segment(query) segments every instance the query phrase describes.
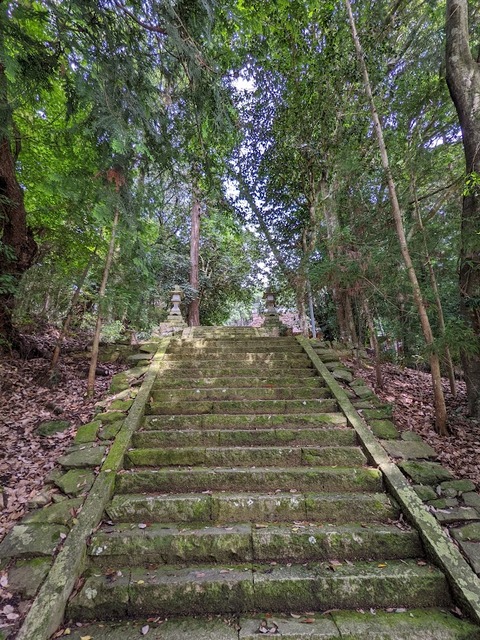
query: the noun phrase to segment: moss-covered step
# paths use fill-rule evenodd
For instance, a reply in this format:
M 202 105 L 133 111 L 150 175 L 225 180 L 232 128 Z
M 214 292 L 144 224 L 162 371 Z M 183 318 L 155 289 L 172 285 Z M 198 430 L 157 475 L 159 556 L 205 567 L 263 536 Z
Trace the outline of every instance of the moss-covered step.
M 230 469 L 226 468 L 212 469 L 194 467 L 189 469 L 143 470 L 128 471 L 117 476 L 116 487 L 118 493 L 165 492 L 176 493 L 180 492 L 216 490 L 247 490 L 254 486 L 259 491 L 289 490 L 293 488 L 298 490 L 351 492 L 360 491 L 374 492 L 382 490 L 382 477 L 380 471 L 370 468 L 313 467 L 285 468 L 248 468 Z
M 157 415 L 224 414 L 272 414 L 311 413 L 329 412 L 334 411 L 337 406 L 336 400 L 327 398 L 328 399 L 308 400 L 243 400 L 221 401 L 208 401 L 188 402 L 149 402 L 148 413 Z M 325 396 L 329 393 L 325 390 Z
M 209 448 L 197 447 L 134 449 L 127 452 L 125 460 L 125 468 L 142 467 L 190 466 L 203 466 L 217 467 L 221 466 L 234 467 L 257 466 L 298 466 L 302 465 L 313 466 L 329 466 L 338 465 L 344 467 L 354 467 L 366 464 L 366 459 L 359 447 L 340 447 L 336 446 L 318 447 L 267 447 L 253 446 L 245 447 L 237 446 L 235 447 L 217 447 Z
M 197 566 L 184 569 L 168 566 L 154 569 L 126 568 L 119 570 L 113 580 L 110 573 L 88 577 L 79 593 L 70 601 L 67 614 L 75 620 L 112 619 L 122 617 L 187 615 L 198 614 L 222 614 L 258 610 L 271 611 L 384 607 L 427 607 L 435 603 L 439 606 L 451 605 L 447 584 L 443 574 L 432 566 L 418 566 L 414 560 L 381 562 L 362 562 L 339 565 L 333 572 L 329 563 L 307 566 L 237 565 Z
M 242 387 L 238 388 L 230 387 L 210 388 L 206 389 L 196 388 L 186 389 L 164 390 L 153 389 L 151 395 L 154 404 L 161 402 L 174 402 L 214 400 L 245 400 L 250 399 L 254 400 L 271 399 L 315 399 L 328 397 L 331 395 L 326 387 L 308 388 L 298 387 L 292 388 L 279 385 L 271 388 L 267 387 Z
M 292 616 L 288 615 L 278 615 L 266 619 L 268 626 L 274 629 L 273 622 L 278 628 L 278 635 L 288 640 L 480 640 L 480 628 L 465 620 L 461 620 L 448 612 L 437 609 L 413 609 L 406 611 L 401 610 L 389 612 L 378 610 L 372 612 L 336 611 L 326 615 L 321 611 L 307 615 Z M 259 628 L 262 616 L 240 617 L 239 624 L 239 640 L 258 640 Z
M 133 447 L 138 448 L 172 447 L 207 446 L 262 446 L 288 444 L 294 445 L 341 446 L 353 446 L 357 444 L 356 432 L 352 429 L 340 428 L 339 429 L 331 428 L 307 429 L 297 428 L 299 429 L 255 429 L 233 430 L 192 430 L 171 431 L 157 430 L 135 432 L 133 436 Z
M 173 430 L 192 429 L 219 430 L 254 428 L 254 429 L 291 428 L 305 426 L 322 428 L 326 425 L 333 425 L 343 427 L 347 424 L 346 418 L 341 412 L 334 412 L 337 407 L 336 404 L 333 410 L 312 414 L 301 413 L 285 415 L 279 414 L 250 414 L 208 415 L 210 414 L 168 415 L 159 416 L 153 415 L 146 415 L 142 429 L 149 430 Z M 321 408 L 326 408 L 324 403 Z
M 195 357 L 200 354 L 223 354 L 227 356 L 231 353 L 239 354 L 248 353 L 270 354 L 281 353 L 279 354 L 292 353 L 304 353 L 302 348 L 295 340 L 282 343 L 272 343 L 263 341 L 257 344 L 251 341 L 245 341 L 240 343 L 211 345 L 211 344 L 202 345 L 200 341 L 191 345 L 185 342 L 183 345 L 169 345 L 168 354 L 179 354 L 186 357 Z
M 259 353 L 237 352 L 234 356 L 234 361 L 244 366 L 251 363 L 258 363 L 265 364 L 274 363 L 278 366 L 287 363 L 293 366 L 309 366 L 310 360 L 308 356 L 302 351 L 300 352 L 287 352 Z M 165 353 L 164 360 L 165 363 L 178 363 L 189 364 L 190 359 L 194 361 L 197 367 L 217 361 L 219 362 L 232 360 L 232 356 L 227 352 L 218 352 L 204 353 L 200 351 L 185 355 L 181 353 Z
M 362 523 L 383 522 L 394 519 L 398 516 L 398 509 L 394 506 L 386 494 L 380 493 L 287 493 L 278 492 L 273 495 L 249 492 L 223 493 L 189 494 L 155 495 L 133 494 L 115 495 L 106 510 L 110 521 L 128 523 L 191 523 L 200 522 L 221 524 L 249 522 L 318 522 L 334 524 L 343 524 L 352 522 L 354 513 L 362 512 Z
M 154 390 L 181 389 L 235 388 L 251 387 L 260 388 L 273 388 L 278 385 L 284 387 L 313 389 L 326 386 L 322 378 L 318 377 L 308 377 L 300 378 L 279 373 L 280 374 L 269 376 L 251 376 L 238 377 L 236 376 L 219 378 L 197 377 L 190 377 L 186 378 L 175 376 L 170 376 L 164 375 L 157 377 L 156 381 L 153 387 Z
M 86 637 L 95 640 L 138 640 L 145 635 L 153 640 L 179 640 L 194 639 L 199 640 L 208 638 L 210 640 L 238 640 L 238 633 L 234 620 L 230 624 L 226 621 L 216 619 L 201 620 L 197 618 L 153 621 L 145 618 L 141 620 L 128 620 L 118 623 L 111 623 L 105 622 L 83 625 L 81 629 L 72 628 L 68 638 L 72 640 L 79 640 Z
M 233 364 L 231 359 L 224 361 L 220 361 L 216 364 L 202 365 L 194 361 L 192 363 L 172 362 L 162 364 L 158 380 L 164 374 L 169 377 L 176 376 L 180 378 L 197 377 L 253 377 L 277 375 L 285 375 L 291 377 L 303 378 L 308 377 L 315 377 L 319 374 L 313 368 L 306 365 L 301 367 L 295 367 L 287 363 L 262 363 L 260 362 L 241 367 L 241 363 Z
M 83 498 L 75 498 L 71 499 L 65 499 L 58 503 L 47 506 L 36 510 L 29 514 L 23 519 L 23 523 L 35 523 L 52 524 L 69 525 L 75 517 L 83 502 Z
M 153 523 L 141 529 L 134 523 L 106 527 L 93 535 L 89 549 L 89 554 L 95 566 L 105 567 L 142 566 L 153 564 L 203 563 L 256 562 L 269 562 L 281 558 L 282 562 L 325 561 L 333 558 L 337 561 L 377 559 L 383 561 L 393 559 L 418 557 L 423 553 L 417 532 L 399 530 L 393 526 L 353 525 L 337 526 L 321 526 L 310 523 L 305 525 L 267 525 L 259 528 L 251 524 L 231 524 L 223 526 L 177 526 Z

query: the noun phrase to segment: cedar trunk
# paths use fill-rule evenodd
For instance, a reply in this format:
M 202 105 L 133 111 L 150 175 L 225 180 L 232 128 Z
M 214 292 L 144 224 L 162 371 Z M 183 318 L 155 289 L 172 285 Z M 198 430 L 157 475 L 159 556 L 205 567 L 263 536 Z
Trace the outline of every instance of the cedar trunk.
M 190 250 L 190 285 L 195 292 L 195 298 L 190 302 L 188 314 L 188 322 L 189 326 L 200 326 L 200 316 L 199 273 L 199 255 L 200 233 L 200 219 L 201 209 L 197 189 L 194 187 L 191 214 L 191 227 Z
M 13 131 L 13 122 L 7 94 L 7 83 L 4 66 L 0 62 L 0 116 L 2 120 L 0 132 L 0 278 L 5 280 L 0 288 L 0 322 L 0 345 L 18 346 L 19 336 L 13 325 L 12 320 L 15 298 L 15 290 L 21 276 L 32 264 L 37 248 L 31 231 L 27 226 L 23 192 L 16 178 L 15 165 L 15 159 L 11 144 L 11 135 Z
M 462 131 L 467 176 L 477 180 L 477 184 L 467 188 L 463 199 L 461 233 L 460 265 L 459 272 L 460 307 L 463 318 L 472 331 L 477 343 L 480 344 L 480 181 L 480 64 L 472 55 L 469 40 L 468 9 L 467 0 L 447 0 L 446 33 L 446 74 L 448 87 L 457 112 Z M 462 351 L 462 361 L 467 389 L 468 409 L 471 416 L 480 419 L 480 353 Z

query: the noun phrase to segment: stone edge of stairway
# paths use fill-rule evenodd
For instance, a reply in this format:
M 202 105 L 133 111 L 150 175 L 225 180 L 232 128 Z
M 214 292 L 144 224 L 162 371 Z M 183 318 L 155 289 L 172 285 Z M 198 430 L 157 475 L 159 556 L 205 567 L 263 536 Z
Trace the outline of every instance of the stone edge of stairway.
M 444 571 L 455 598 L 471 619 L 480 625 L 480 580 L 455 545 L 443 530 L 433 515 L 429 512 L 397 466 L 391 460 L 389 456 L 378 440 L 367 427 L 363 419 L 354 407 L 347 395 L 325 365 L 320 359 L 307 339 L 298 335 L 296 338 L 310 358 L 314 366 L 329 388 L 347 419 L 348 424 L 355 429 L 361 444 L 371 463 L 380 469 L 389 490 L 399 503 L 405 516 L 420 534 L 427 553 L 436 565 Z
M 77 580 L 83 571 L 86 559 L 87 540 L 101 520 L 104 510 L 114 491 L 115 472 L 120 469 L 124 455 L 130 444 L 131 437 L 140 424 L 148 398 L 171 338 L 164 338 L 159 340 L 157 349 L 145 378 L 122 426 L 115 438 L 83 505 L 77 524 L 72 527 L 47 576 L 36 596 L 28 613 L 16 637 L 19 640 L 48 640 L 62 622 L 66 604 Z

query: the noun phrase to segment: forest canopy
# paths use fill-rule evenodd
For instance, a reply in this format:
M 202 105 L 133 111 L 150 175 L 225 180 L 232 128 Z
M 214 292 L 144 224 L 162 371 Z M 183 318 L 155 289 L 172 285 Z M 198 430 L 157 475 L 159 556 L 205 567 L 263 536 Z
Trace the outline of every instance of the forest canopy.
M 438 431 L 445 428 L 436 374 L 449 375 L 454 386 L 454 368 L 464 367 L 471 415 L 480 416 L 480 11 L 476 3 L 458 0 L 442 3 L 399 0 L 315 1 L 138 0 L 19 0 L 0 3 L 0 332 L 3 349 L 18 348 L 22 333 L 46 323 L 60 327 L 73 309 L 73 326 L 93 330 L 100 318 L 104 334 L 119 335 L 127 329 L 147 334 L 166 318 L 171 288 L 180 284 L 190 323 L 217 324 L 247 318 L 267 279 L 287 308 L 296 308 L 300 330 L 309 332 L 308 303 L 313 305 L 316 326 L 328 337 L 367 347 L 405 364 L 424 363 L 432 373 Z

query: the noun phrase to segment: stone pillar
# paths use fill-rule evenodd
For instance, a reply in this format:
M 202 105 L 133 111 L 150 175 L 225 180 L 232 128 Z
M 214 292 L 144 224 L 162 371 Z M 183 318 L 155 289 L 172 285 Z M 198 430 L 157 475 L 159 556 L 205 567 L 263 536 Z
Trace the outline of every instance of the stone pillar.
M 280 336 L 284 327 L 280 320 L 278 312 L 275 305 L 276 299 L 275 294 L 271 288 L 268 288 L 264 295 L 264 299 L 266 303 L 266 310 L 264 314 L 264 322 L 263 326 L 271 336 Z
M 172 305 L 166 322 L 173 327 L 178 328 L 185 328 L 187 325 L 182 316 L 180 308 L 180 303 L 183 296 L 182 290 L 177 284 L 172 291 L 171 304 Z

